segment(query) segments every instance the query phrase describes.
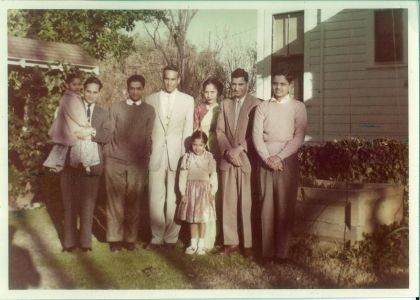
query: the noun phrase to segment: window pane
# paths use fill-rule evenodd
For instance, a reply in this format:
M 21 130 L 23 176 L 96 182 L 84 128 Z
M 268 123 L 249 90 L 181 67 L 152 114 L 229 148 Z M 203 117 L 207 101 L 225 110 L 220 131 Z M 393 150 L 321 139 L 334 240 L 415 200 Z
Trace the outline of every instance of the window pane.
M 274 15 L 273 20 L 272 52 L 274 56 L 280 56 L 303 55 L 304 49 L 304 42 L 303 27 L 304 21 L 302 12 L 297 13 L 288 13 L 284 14 Z
M 391 9 L 387 10 L 375 11 L 375 62 L 402 62 L 402 57 L 403 42 L 402 37 L 402 9 Z

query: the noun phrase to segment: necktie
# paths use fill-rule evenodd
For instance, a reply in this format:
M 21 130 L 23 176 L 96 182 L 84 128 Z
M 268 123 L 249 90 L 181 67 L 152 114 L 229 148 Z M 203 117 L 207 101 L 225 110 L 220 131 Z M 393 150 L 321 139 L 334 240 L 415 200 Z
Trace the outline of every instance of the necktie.
M 237 125 L 238 120 L 241 107 L 241 104 L 239 100 L 235 100 L 236 104 L 235 109 L 235 130 Z
M 91 112 L 91 105 L 93 104 L 89 103 L 87 106 L 87 115 L 88 121 L 90 124 Z

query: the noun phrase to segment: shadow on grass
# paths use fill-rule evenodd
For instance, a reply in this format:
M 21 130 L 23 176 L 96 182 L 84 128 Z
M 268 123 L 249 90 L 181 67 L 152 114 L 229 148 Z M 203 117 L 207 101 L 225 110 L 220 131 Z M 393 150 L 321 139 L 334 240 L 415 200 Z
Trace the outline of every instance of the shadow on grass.
M 35 245 L 34 245 L 45 258 L 48 258 L 49 265 L 49 269 L 54 275 L 54 279 L 59 282 L 59 286 L 65 288 L 75 288 L 74 283 L 68 276 L 65 272 L 65 269 L 55 257 L 56 254 L 52 252 L 42 239 L 37 231 L 33 229 L 31 225 L 23 218 L 20 218 L 16 220 L 20 229 L 26 232 L 31 238 L 34 241 Z M 24 277 L 26 272 L 20 269 L 19 275 Z M 13 266 L 14 269 L 17 266 Z
M 68 267 L 57 258 L 57 255 L 75 255 L 78 261 L 78 265 L 84 270 L 86 278 L 88 278 L 94 288 L 103 289 L 109 288 L 113 284 L 103 271 L 101 271 L 96 267 L 94 262 L 88 257 L 87 258 L 88 253 L 77 252 L 70 254 L 59 253 L 59 254 L 53 252 L 50 249 L 42 239 L 39 234 L 38 230 L 36 230 L 25 220 L 22 218 L 17 220 L 18 226 L 29 235 L 34 242 L 36 247 L 42 255 L 44 259 L 48 260 L 48 268 L 54 275 L 54 280 L 58 281 L 59 288 L 74 289 L 79 288 L 66 272 Z M 32 278 L 31 271 L 28 275 L 26 270 L 23 274 L 21 269 L 18 274 L 20 276 L 31 276 Z M 15 265 L 10 268 L 14 270 L 17 266 Z
M 208 254 L 205 256 L 191 256 L 183 253 L 184 249 L 176 248 L 178 249 L 171 249 L 159 250 L 157 253 L 188 279 L 194 289 L 244 289 L 251 288 L 256 289 L 261 288 L 274 288 L 275 284 L 266 285 L 262 287 L 260 278 L 255 278 L 260 275 L 258 265 L 254 264 L 251 260 L 242 258 L 239 254 L 223 257 L 216 254 Z M 255 271 L 257 274 L 253 276 Z
M 78 252 L 76 253 L 79 263 L 83 268 L 86 273 L 85 277 L 92 281 L 92 287 L 88 288 L 101 289 L 110 289 L 115 288 L 115 284 L 105 272 L 99 270 L 96 264 L 89 258 L 87 253 Z M 112 265 L 107 267 L 112 268 Z M 92 255 L 96 255 L 93 252 Z
M 40 286 L 41 277 L 34 264 L 29 251 L 21 247 L 17 246 L 13 244 L 13 240 L 16 229 L 12 226 L 9 226 L 9 289 L 20 289 L 35 288 Z

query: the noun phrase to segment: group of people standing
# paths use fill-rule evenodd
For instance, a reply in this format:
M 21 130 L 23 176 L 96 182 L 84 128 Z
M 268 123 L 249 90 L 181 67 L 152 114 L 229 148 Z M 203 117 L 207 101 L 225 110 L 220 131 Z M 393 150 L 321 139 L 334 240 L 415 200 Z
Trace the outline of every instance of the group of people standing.
M 222 255 L 240 252 L 245 256 L 253 255 L 253 228 L 251 220 L 251 210 L 256 196 L 260 214 L 263 257 L 280 261 L 287 258 L 297 192 L 298 171 L 297 150 L 303 143 L 307 119 L 305 105 L 288 94 L 293 78 L 285 72 L 272 74 L 272 99 L 261 101 L 248 93 L 248 73 L 242 69 L 237 69 L 231 73 L 231 97 L 219 102 L 224 87 L 216 78 L 209 78 L 202 85 L 203 100 L 195 106 L 192 97 L 178 90 L 181 78 L 177 67 L 167 66 L 163 71 L 163 89 L 147 97 L 143 95 L 146 82 L 142 75 L 133 75 L 127 79 L 128 100 L 113 103 L 109 113 L 95 104 L 103 84 L 95 77 L 90 77 L 84 83 L 81 97 L 81 79 L 70 75 L 66 82 L 66 90 L 49 134 L 55 145 L 44 165 L 55 171 L 61 172 L 61 186 L 64 210 L 63 251 L 72 251 L 78 246 L 84 251 L 92 251 L 91 241 L 93 213 L 98 192 L 100 175 L 104 172 L 106 195 L 106 238 L 111 251 L 135 250 L 138 236 L 141 200 L 148 183 L 151 238 L 145 249 L 174 248 L 177 242 L 182 222 L 190 224 L 191 241 L 184 253 L 202 255 L 214 247 L 217 235 L 223 242 Z M 77 230 L 77 216 L 80 216 L 80 231 Z M 256 175 L 260 176 L 256 182 L 252 180 Z M 83 110 L 83 118 L 79 114 Z

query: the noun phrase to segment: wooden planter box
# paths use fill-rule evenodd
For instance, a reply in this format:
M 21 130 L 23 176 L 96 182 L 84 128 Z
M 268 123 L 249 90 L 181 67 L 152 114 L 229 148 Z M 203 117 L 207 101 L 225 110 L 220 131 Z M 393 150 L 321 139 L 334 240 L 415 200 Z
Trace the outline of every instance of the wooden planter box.
M 315 186 L 303 186 L 299 187 L 299 194 L 296 209 L 296 219 L 295 230 L 297 234 L 304 233 L 314 234 L 326 238 L 355 242 L 363 239 L 363 233 L 371 233 L 377 225 L 383 224 L 387 225 L 403 220 L 403 197 L 404 191 L 403 186 L 395 184 L 379 183 L 348 183 L 323 180 L 317 180 Z

